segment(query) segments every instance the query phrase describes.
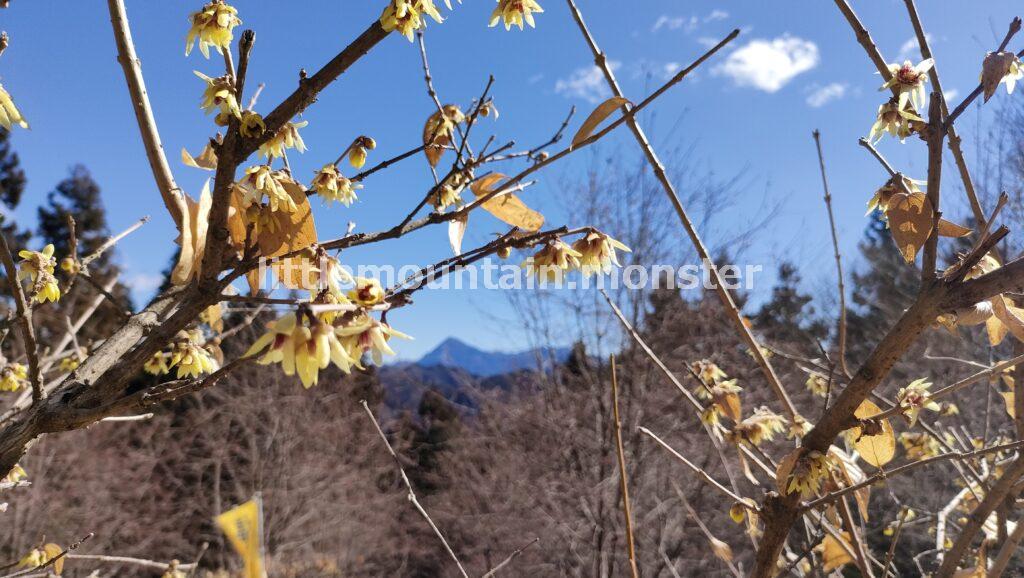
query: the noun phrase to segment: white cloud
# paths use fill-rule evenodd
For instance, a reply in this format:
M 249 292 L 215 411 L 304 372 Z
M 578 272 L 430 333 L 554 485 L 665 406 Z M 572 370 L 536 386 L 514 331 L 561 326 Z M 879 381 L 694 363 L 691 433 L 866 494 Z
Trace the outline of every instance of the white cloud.
M 788 35 L 784 35 L 774 39 L 755 39 L 730 54 L 726 61 L 714 69 L 714 73 L 730 77 L 737 86 L 752 87 L 772 94 L 780 89 L 796 76 L 814 68 L 819 63 L 819 52 L 815 43 Z
M 729 17 L 729 13 L 723 10 L 715 9 L 710 13 L 702 20 L 705 22 L 710 22 L 714 21 L 727 19 Z
M 806 103 L 813 108 L 819 108 L 832 101 L 842 98 L 846 94 L 847 88 L 847 84 L 834 82 L 823 86 L 814 85 L 810 88 L 811 92 L 806 99 Z
M 897 58 L 897 60 L 901 63 L 905 60 L 912 60 L 916 63 L 917 61 L 921 60 L 918 41 L 916 36 L 910 38 L 901 45 Z M 925 36 L 930 45 L 932 42 L 932 35 L 926 32 Z
M 682 29 L 687 34 L 694 32 L 703 22 L 704 24 L 729 18 L 729 13 L 723 10 L 715 9 L 702 18 L 694 15 L 688 16 L 678 16 L 660 15 L 655 22 L 651 29 L 652 32 L 657 32 L 663 29 L 673 31 Z
M 944 99 L 948 105 L 952 101 L 956 99 L 960 92 L 955 88 L 946 89 L 943 93 Z M 953 108 L 956 104 L 951 104 L 949 108 Z
M 666 79 L 674 75 L 681 67 L 680 63 L 676 62 L 667 62 L 662 67 L 663 76 L 667 78 Z
M 592 103 L 596 103 L 608 97 L 610 93 L 602 72 L 596 65 L 577 69 L 571 73 L 569 77 L 557 80 L 554 88 L 555 92 L 569 98 L 580 98 Z M 614 71 L 620 67 L 621 63 L 617 61 L 609 61 L 608 65 Z
M 128 276 L 125 280 L 127 286 L 136 296 L 143 295 L 148 295 L 153 291 L 160 287 L 164 280 L 163 276 L 159 274 L 139 272 Z

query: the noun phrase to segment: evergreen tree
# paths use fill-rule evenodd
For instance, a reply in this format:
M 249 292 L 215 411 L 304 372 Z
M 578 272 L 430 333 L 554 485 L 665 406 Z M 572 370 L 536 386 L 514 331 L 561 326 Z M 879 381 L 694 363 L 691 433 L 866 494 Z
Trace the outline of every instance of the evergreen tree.
M 20 202 L 27 183 L 27 179 L 20 165 L 20 161 L 17 154 L 13 152 L 10 143 L 10 133 L 0 127 L 0 201 L 5 209 L 5 213 L 16 209 Z M 18 247 L 22 247 L 28 240 L 31 232 L 25 231 L 19 231 L 16 224 L 12 221 L 8 223 L 5 215 L 0 215 L 0 228 L 14 250 Z
M 801 278 L 795 266 L 787 261 L 779 265 L 777 285 L 772 289 L 772 298 L 763 304 L 753 319 L 755 326 L 765 337 L 769 344 L 816 348 L 815 343 L 825 340 L 828 336 L 828 325 L 817 317 L 814 309 L 811 305 L 812 297 L 801 292 L 799 288 Z

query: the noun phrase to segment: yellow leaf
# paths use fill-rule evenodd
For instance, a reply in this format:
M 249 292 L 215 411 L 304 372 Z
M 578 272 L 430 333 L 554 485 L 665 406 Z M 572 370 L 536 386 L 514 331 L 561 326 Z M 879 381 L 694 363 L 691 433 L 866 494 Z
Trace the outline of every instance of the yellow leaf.
M 1008 414 L 1011 419 L 1016 419 L 1015 408 L 1015 392 L 1002 392 L 1001 394 L 1004 399 L 1007 414 Z
M 957 238 L 970 235 L 973 231 L 969 228 L 960 225 L 940 218 L 938 226 L 938 231 L 941 236 Z
M 59 545 L 52 543 L 47 543 L 42 547 L 47 561 L 52 560 L 60 556 L 63 550 Z M 53 563 L 52 567 L 55 574 L 59 575 L 62 573 L 65 557 L 61 557 Z
M 608 99 L 596 107 L 587 118 L 582 125 L 573 138 L 572 143 L 572 147 L 578 146 L 589 137 L 602 122 L 617 109 L 628 103 L 628 99 L 616 96 Z
M 1005 337 L 1008 331 L 1007 327 L 997 316 L 993 315 L 986 320 L 986 328 L 990 345 L 994 347 L 999 345 Z
M 183 147 L 181 153 L 182 162 L 187 166 L 207 170 L 214 170 L 217 166 L 217 156 L 211 144 L 208 142 L 197 157 L 194 157 Z
M 934 212 L 930 202 L 924 192 L 916 192 L 910 195 L 903 193 L 895 193 L 890 200 L 886 213 L 892 236 L 903 257 L 907 263 L 913 263 L 917 253 L 930 236 L 934 223 Z
M 881 433 L 874 435 L 863 435 L 860 427 L 852 428 L 851 433 L 854 439 L 854 446 L 865 462 L 879 468 L 892 460 L 895 454 L 896 441 L 894 432 L 887 418 L 880 421 Z M 881 409 L 871 401 L 865 399 L 854 413 L 858 419 L 865 419 L 883 413 Z
M 318 241 L 316 229 L 310 205 L 303 185 L 285 180 L 282 184 L 296 206 L 295 212 L 271 211 L 270 218 L 277 220 L 275 226 L 265 228 L 261 231 L 257 240 L 261 255 L 268 258 L 278 257 L 308 248 Z M 312 253 L 274 260 L 272 270 L 279 281 L 287 288 L 315 290 L 319 276 L 314 274 L 318 271 Z M 250 279 L 250 290 L 254 280 Z
M 544 216 L 531 209 L 517 197 L 511 193 L 505 193 L 494 196 L 480 206 L 503 222 L 529 232 L 538 231 L 544 223 Z M 478 198 L 489 194 L 497 188 L 495 184 L 508 177 L 499 173 L 492 173 L 476 181 L 471 185 L 471 189 L 474 194 Z
M 425 123 L 423 131 L 423 142 L 426 147 L 424 152 L 431 166 L 435 168 L 446 150 L 443 147 L 451 144 L 451 134 L 455 124 L 461 122 L 464 117 L 458 106 L 454 105 L 443 105 L 444 117 L 440 110 L 432 114 Z
M 831 534 L 825 536 L 821 546 L 821 550 L 824 567 L 826 573 L 842 567 L 849 563 L 853 562 L 853 558 L 847 553 L 850 548 L 850 536 L 848 532 L 841 532 L 842 543 Z
M 1000 320 L 1007 330 L 1015 336 L 1018 340 L 1024 341 L 1024 310 L 1015 307 L 1006 297 L 999 295 L 990 300 L 993 306 L 993 315 Z

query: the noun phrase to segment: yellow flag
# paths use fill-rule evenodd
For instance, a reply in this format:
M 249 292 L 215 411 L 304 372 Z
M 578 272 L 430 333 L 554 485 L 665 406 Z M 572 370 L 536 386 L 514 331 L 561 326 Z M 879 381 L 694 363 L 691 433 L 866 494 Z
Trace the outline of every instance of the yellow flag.
M 265 578 L 261 556 L 261 515 L 259 502 L 255 499 L 244 503 L 216 517 L 215 521 L 244 560 L 246 578 Z

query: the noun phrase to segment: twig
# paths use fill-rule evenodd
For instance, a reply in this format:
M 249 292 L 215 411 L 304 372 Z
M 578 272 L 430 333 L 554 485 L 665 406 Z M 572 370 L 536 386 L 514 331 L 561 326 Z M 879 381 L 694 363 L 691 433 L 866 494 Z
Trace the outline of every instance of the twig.
M 103 422 L 121 422 L 144 421 L 154 417 L 154 413 L 145 413 L 145 414 L 122 416 L 113 416 L 104 418 L 99 421 Z
M 69 554 L 67 559 L 86 560 L 114 564 L 124 564 L 159 570 L 165 570 L 170 564 L 153 560 L 123 556 L 115 556 L 88 554 Z M 195 566 L 192 564 L 180 564 L 176 567 L 181 570 L 190 570 Z
M 14 298 L 16 307 L 16 319 L 23 339 L 29 366 L 29 375 L 32 392 L 33 403 L 39 403 L 43 397 L 42 383 L 38 348 L 33 321 L 32 309 L 28 304 L 23 288 L 19 279 L 16 265 L 5 235 L 0 233 L 0 257 L 6 273 L 8 286 Z
M 876 158 L 890 176 L 891 177 L 896 177 L 900 174 L 890 164 L 873 145 L 868 139 L 862 137 L 858 141 L 859 144 L 870 152 L 874 158 Z M 906 186 L 902 179 L 898 179 L 900 187 L 902 188 L 905 193 L 910 194 L 910 190 Z
M 823 183 L 824 199 L 828 214 L 837 272 L 839 305 L 840 310 L 837 331 L 839 365 L 841 371 L 846 377 L 850 376 L 846 358 L 847 322 L 847 315 L 844 279 L 837 233 L 831 202 L 832 197 L 830 191 L 826 173 L 820 139 L 820 133 L 817 129 L 812 132 L 815 141 Z
M 663 89 L 656 92 L 635 107 L 623 106 L 631 114 L 626 116 L 626 121 L 638 144 L 642 149 L 658 180 L 672 204 L 675 211 L 703 263 L 707 264 L 713 284 L 726 312 L 742 340 L 746 343 L 772 389 L 791 421 L 797 421 L 798 414 L 774 370 L 764 353 L 758 340 L 744 322 L 743 317 L 730 292 L 720 275 L 695 226 L 686 212 L 654 149 L 635 117 L 636 111 L 661 94 Z M 606 55 L 601 51 L 586 25 L 580 11 L 573 0 L 566 0 L 571 12 L 594 57 L 595 64 L 603 73 L 608 85 L 615 96 L 624 96 L 607 61 Z M 689 71 L 698 66 L 713 55 L 715 51 L 739 35 L 739 30 L 734 30 L 729 36 L 693 64 L 675 75 L 680 79 Z
M 620 486 L 625 522 L 627 551 L 633 578 L 639 578 L 639 571 L 637 566 L 631 508 L 628 489 L 627 474 L 622 437 L 619 407 L 618 386 L 615 356 L 611 354 L 610 359 L 613 411 L 620 480 Z
M 259 83 L 256 89 L 251 97 L 247 106 L 247 110 L 252 111 L 257 103 L 258 99 L 265 87 L 265 83 Z
M 848 530 L 848 534 L 852 543 L 853 548 L 855 555 L 855 561 L 860 570 L 862 575 L 868 578 L 874 578 L 869 559 L 869 553 L 868 548 L 855 523 L 848 502 L 844 496 L 838 502 L 838 508 L 843 524 Z
M 688 514 L 694 521 L 705 537 L 712 544 L 718 540 L 711 532 L 707 526 L 699 516 L 686 497 L 685 494 L 679 486 L 675 479 L 671 479 L 671 484 L 675 493 L 682 503 Z M 725 558 L 719 558 L 725 562 L 735 578 L 742 578 L 742 575 L 733 563 L 731 559 Z
M 95 535 L 91 532 L 67 548 L 43 564 L 33 568 L 28 568 L 3 577 L 4 578 L 12 578 L 24 576 L 50 567 L 60 560 L 66 557 L 70 558 L 69 552 L 78 548 L 83 543 Z
M 531 546 L 539 541 L 539 538 L 534 538 L 530 542 L 514 551 L 506 558 L 482 576 L 482 578 L 491 578 L 497 574 L 497 572 L 509 564 L 523 552 Z
M 526 156 L 532 157 L 545 148 L 559 142 L 563 136 L 564 133 L 576 111 L 576 106 L 573 105 L 565 119 L 552 137 L 548 141 L 529 150 Z
M 897 545 L 899 541 L 902 531 L 910 510 L 904 507 L 900 509 L 897 524 L 892 539 L 883 564 L 883 578 L 887 578 L 889 574 L 889 569 L 893 561 Z
M 362 405 L 389 452 L 394 459 L 402 480 L 408 491 L 408 499 L 426 520 L 443 545 L 447 552 L 453 560 L 458 568 L 463 578 L 469 578 L 462 564 L 441 532 L 416 497 L 414 490 L 398 455 L 393 448 L 365 400 L 360 400 Z
M 647 428 L 642 426 L 638 428 L 640 432 L 651 438 L 664 448 L 674 457 L 685 465 L 707 483 L 712 487 L 743 507 L 757 512 L 757 508 L 747 503 L 744 499 L 727 488 L 713 478 L 705 471 L 691 462 L 670 446 Z
M 1024 520 L 1018 520 L 1014 529 L 1003 543 L 998 552 L 996 557 L 988 571 L 987 578 L 1000 578 L 1005 571 L 1014 554 L 1018 552 L 1018 546 L 1024 538 Z
M 89 255 L 82 259 L 81 264 L 83 269 L 87 268 L 90 264 L 101 256 L 106 251 L 112 247 L 121 240 L 135 231 L 150 220 L 149 216 L 143 217 L 120 233 L 109 238 L 94 251 Z
M 108 0 L 107 2 L 118 52 L 118 60 L 122 66 L 131 100 L 149 163 L 165 206 L 173 218 L 176 225 L 180 228 L 183 217 L 179 214 L 176 196 L 183 194 L 174 179 L 166 157 L 149 100 L 139 60 L 134 46 L 123 0 Z

